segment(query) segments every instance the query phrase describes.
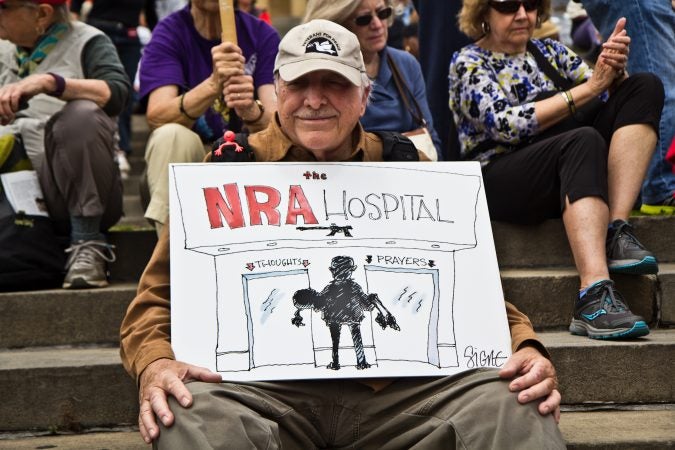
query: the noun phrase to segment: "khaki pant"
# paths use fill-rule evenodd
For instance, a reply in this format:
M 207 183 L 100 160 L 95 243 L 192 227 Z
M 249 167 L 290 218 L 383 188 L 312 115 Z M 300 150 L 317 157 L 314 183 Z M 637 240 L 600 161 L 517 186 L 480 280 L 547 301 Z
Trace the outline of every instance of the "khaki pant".
M 101 231 L 105 231 L 119 220 L 122 214 L 123 189 L 118 167 L 114 159 L 114 135 L 116 127 L 115 121 L 93 102 L 88 100 L 76 100 L 67 103 L 63 109 L 50 118 L 44 130 L 44 154 L 42 158 L 32 158 L 37 164 L 36 169 L 49 211 L 60 233 L 68 234 L 70 216 L 101 217 Z
M 187 385 L 194 397 L 193 407 L 183 409 L 172 397 L 170 405 L 176 417 L 174 425 L 169 429 L 162 427 L 155 449 L 291 449 L 342 448 L 391 450 L 398 449 L 565 449 L 565 443 L 552 416 L 541 417 L 535 403 L 520 406 L 515 395 L 508 390 L 508 382 L 499 379 L 496 370 L 481 370 L 443 378 L 400 378 L 379 392 L 355 380 L 329 380 L 286 382 L 234 383 L 213 384 L 194 382 Z
M 149 204 L 145 212 L 145 218 L 156 223 L 165 224 L 169 214 L 169 184 L 168 167 L 170 163 L 179 163 L 202 162 L 207 151 L 199 136 L 188 128 L 178 124 L 166 124 L 153 131 L 147 143 L 145 155 L 148 188 L 150 197 Z

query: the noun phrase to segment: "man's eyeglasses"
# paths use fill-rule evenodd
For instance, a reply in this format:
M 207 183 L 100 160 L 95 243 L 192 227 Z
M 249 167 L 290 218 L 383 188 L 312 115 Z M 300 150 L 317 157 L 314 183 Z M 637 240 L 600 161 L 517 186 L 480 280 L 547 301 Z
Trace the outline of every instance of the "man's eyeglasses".
M 497 11 L 502 14 L 515 14 L 519 9 L 522 4 L 528 13 L 537 9 L 539 5 L 539 0 L 507 0 L 505 1 L 488 1 L 489 5 Z
M 366 14 L 358 16 L 354 19 L 355 24 L 362 27 L 364 26 L 368 26 L 371 22 L 374 16 L 374 15 L 369 13 L 370 14 Z M 375 14 L 378 18 L 383 21 L 391 17 L 393 11 L 393 7 L 386 7 L 376 11 Z

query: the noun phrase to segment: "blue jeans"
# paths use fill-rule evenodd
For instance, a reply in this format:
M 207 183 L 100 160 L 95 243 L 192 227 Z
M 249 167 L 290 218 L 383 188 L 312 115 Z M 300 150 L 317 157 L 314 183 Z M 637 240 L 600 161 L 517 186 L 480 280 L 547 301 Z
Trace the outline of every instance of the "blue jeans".
M 675 134 L 675 57 L 675 14 L 669 0 L 584 0 L 583 4 L 593 22 L 605 39 L 610 35 L 620 17 L 627 17 L 626 28 L 631 39 L 628 73 L 649 72 L 656 74 L 663 81 L 665 92 L 665 101 L 660 123 L 659 135 L 660 139 L 658 143 L 642 188 L 642 202 L 648 204 L 657 204 L 673 195 L 675 191 L 675 175 L 672 171 L 672 167 L 664 158 Z

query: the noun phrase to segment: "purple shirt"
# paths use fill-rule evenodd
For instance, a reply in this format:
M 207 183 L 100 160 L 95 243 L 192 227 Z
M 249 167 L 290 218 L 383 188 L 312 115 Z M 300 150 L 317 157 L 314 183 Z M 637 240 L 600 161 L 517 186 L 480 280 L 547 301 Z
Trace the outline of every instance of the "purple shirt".
M 151 40 L 144 50 L 140 66 L 140 96 L 144 101 L 152 91 L 162 86 L 177 85 L 180 92 L 184 92 L 201 83 L 212 74 L 211 48 L 219 44 L 220 40 L 205 40 L 196 29 L 188 6 L 168 16 L 157 25 L 153 31 Z M 278 33 L 271 26 L 248 14 L 236 11 L 235 16 L 238 44 L 246 60 L 245 72 L 253 76 L 255 88 L 273 83 L 273 69 L 279 43 Z M 192 128 L 206 143 L 221 137 L 225 128 L 240 132 L 241 122 L 236 118 L 227 123 L 219 113 L 210 108 L 195 122 Z

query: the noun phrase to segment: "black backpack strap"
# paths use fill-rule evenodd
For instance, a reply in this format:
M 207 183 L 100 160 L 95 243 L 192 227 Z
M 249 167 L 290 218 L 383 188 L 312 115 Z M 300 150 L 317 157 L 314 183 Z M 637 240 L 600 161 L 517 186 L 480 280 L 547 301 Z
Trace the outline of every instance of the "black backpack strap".
M 225 140 L 221 137 L 213 144 L 211 152 L 211 162 L 255 162 L 255 155 L 252 148 L 248 142 L 248 133 L 237 133 L 233 143 L 227 143 L 223 145 Z M 220 154 L 217 154 L 220 148 Z
M 563 77 L 547 59 L 537 46 L 530 40 L 527 44 L 527 49 L 534 57 L 537 63 L 538 68 L 548 76 L 553 82 L 557 89 L 562 90 L 567 90 L 573 88 L 573 83 L 569 80 Z
M 373 131 L 373 133 L 379 136 L 382 141 L 383 147 L 383 151 L 382 155 L 384 161 L 419 161 L 419 155 L 418 151 L 410 139 L 400 133 L 388 131 Z

